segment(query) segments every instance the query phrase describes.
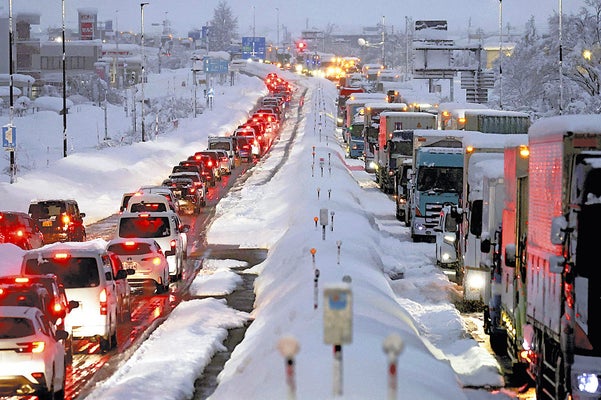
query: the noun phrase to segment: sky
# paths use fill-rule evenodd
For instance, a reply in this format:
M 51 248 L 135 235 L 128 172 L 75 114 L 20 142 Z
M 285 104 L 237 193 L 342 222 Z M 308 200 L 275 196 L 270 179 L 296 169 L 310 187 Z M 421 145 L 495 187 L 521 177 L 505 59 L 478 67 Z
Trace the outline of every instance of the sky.
M 435 264 L 434 243 L 412 243 L 408 229 L 394 218 L 394 202 L 377 188 L 370 174 L 357 170 L 362 161 L 345 159 L 339 131 L 334 126 L 336 89 L 328 80 L 286 75 L 301 92 L 307 89 L 297 131 L 293 128 L 297 110 L 290 110 L 290 118 L 269 155 L 260 161 L 244 185 L 221 200 L 207 235 L 209 244 L 238 244 L 243 247 L 261 247 L 269 249 L 268 259 L 245 272 L 257 274 L 255 309 L 249 314 L 232 309 L 219 299 L 197 299 L 181 302 L 170 315 L 111 377 L 97 385 L 87 399 L 188 399 L 194 391 L 194 382 L 215 353 L 220 351 L 228 330 L 254 320 L 220 376 L 220 384 L 210 399 L 281 399 L 288 395 L 284 359 L 276 347 L 282 338 L 295 338 L 301 349 L 294 358 L 296 395 L 300 399 L 352 399 L 385 398 L 387 391 L 387 358 L 382 349 L 384 339 L 397 334 L 405 345 L 398 359 L 398 398 L 493 400 L 512 398 L 502 391 L 492 393 L 478 388 L 504 385 L 496 360 L 465 331 L 464 322 L 450 300 L 459 293 Z M 53 111 L 42 111 L 15 118 L 20 146 L 28 149 L 16 154 L 26 166 L 11 185 L 3 174 L 0 183 L 0 209 L 26 211 L 31 198 L 76 197 L 89 225 L 118 211 L 122 194 L 145 184 L 160 183 L 178 161 L 206 145 L 207 135 L 228 135 L 246 116 L 266 90 L 261 79 L 239 76 L 235 86 L 217 86 L 214 110 L 179 121 L 177 129 L 143 143 L 119 145 L 120 130 L 130 124 L 121 107 L 108 108 L 112 146 L 96 147 L 102 135 L 103 113 L 98 107 L 78 105 L 69 113 L 70 151 L 68 158 L 61 158 L 62 117 Z M 352 290 L 352 340 L 342 346 L 342 396 L 334 396 L 332 344 L 324 344 L 324 288 Z M 196 295 L 230 293 L 241 278 L 230 269 L 243 263 L 237 260 L 212 260 L 208 258 L 190 287 Z M 178 83 L 190 79 L 188 69 L 151 74 L 146 89 L 147 96 L 192 96 L 189 87 Z M 6 272 L 19 261 L 23 251 L 8 243 L 0 246 L 0 271 Z M 323 209 L 334 213 L 334 221 L 324 231 L 315 228 L 313 219 Z M 291 140 L 290 153 L 280 169 L 272 176 Z M 319 269 L 318 293 L 315 298 L 315 269 Z M 323 116 L 322 135 L 318 134 L 319 115 Z M 342 284 L 343 276 L 351 277 L 351 283 Z M 313 148 L 317 156 L 312 174 Z M 7 163 L 6 156 L 0 162 L 3 171 Z M 0 123 L 7 123 L 6 114 L 0 116 Z M 316 248 L 314 263 L 309 250 Z M 324 171 L 318 166 L 323 157 Z M 340 240 L 340 259 L 336 249 Z M 256 72 L 265 74 L 264 66 Z
M 305 29 L 324 29 L 329 25 L 334 25 L 337 33 L 357 33 L 356 27 L 375 26 L 384 20 L 385 25 L 394 27 L 395 32 L 405 30 L 405 16 L 417 20 L 449 20 L 449 31 L 466 31 L 471 24 L 472 29 L 481 28 L 486 32 L 499 32 L 499 0 L 433 0 L 415 1 L 401 0 L 393 2 L 389 0 L 373 0 L 368 2 L 368 11 L 357 1 L 331 1 L 325 2 L 318 0 L 290 1 L 278 0 L 228 0 L 228 4 L 238 19 L 238 33 L 243 36 L 265 36 L 275 41 L 279 25 L 281 38 L 284 33 L 284 26 L 292 35 L 293 39 L 300 36 L 300 32 Z M 212 19 L 218 0 L 199 1 L 187 0 L 150 0 L 144 8 L 145 34 L 151 34 L 154 24 L 161 24 L 167 18 L 180 36 L 186 36 L 190 28 L 199 28 Z M 115 19 L 120 30 L 140 31 L 141 21 L 140 2 L 109 0 L 100 3 L 90 0 L 65 0 L 67 26 L 77 26 L 77 8 L 97 8 L 99 21 Z M 559 9 L 560 0 L 531 0 L 525 1 L 505 0 L 502 4 L 503 26 L 508 24 L 520 30 L 533 15 L 540 30 L 546 30 L 547 18 Z M 61 26 L 61 2 L 57 1 L 55 9 L 49 9 L 47 0 L 28 0 L 27 2 L 15 1 L 13 11 L 44 10 L 40 27 Z M 584 0 L 574 0 L 561 3 L 564 13 L 574 12 L 584 5 Z M 7 14 L 7 4 L 2 7 Z

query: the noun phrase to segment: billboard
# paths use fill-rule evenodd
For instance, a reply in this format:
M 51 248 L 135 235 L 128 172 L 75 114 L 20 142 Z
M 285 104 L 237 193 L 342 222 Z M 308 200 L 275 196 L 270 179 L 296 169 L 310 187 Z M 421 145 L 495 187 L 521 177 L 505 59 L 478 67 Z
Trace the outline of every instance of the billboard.
M 78 9 L 79 17 L 79 24 L 80 40 L 91 40 L 95 39 L 96 24 L 97 20 L 97 15 L 95 10 L 89 9 Z
M 266 55 L 266 42 L 265 37 L 242 37 L 242 58 L 245 59 L 254 58 L 261 59 L 265 59 Z

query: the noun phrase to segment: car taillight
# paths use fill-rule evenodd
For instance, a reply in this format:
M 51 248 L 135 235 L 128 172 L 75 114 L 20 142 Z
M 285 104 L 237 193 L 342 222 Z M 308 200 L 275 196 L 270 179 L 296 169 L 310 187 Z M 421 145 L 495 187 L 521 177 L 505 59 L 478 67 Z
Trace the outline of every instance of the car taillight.
M 18 344 L 16 345 L 20 347 L 15 351 L 18 353 L 41 353 L 44 351 L 45 347 L 45 342 L 41 341 L 34 341 L 32 342 L 25 342 L 17 343 Z
M 152 260 L 152 264 L 156 266 L 159 266 L 161 263 L 161 258 L 159 257 L 154 257 Z
M 176 247 L 176 240 L 171 240 L 170 243 L 171 249 L 173 249 L 173 251 Z
M 191 195 L 193 193 L 195 193 L 196 189 L 195 187 L 190 187 L 189 192 L 190 190 Z
M 213 166 L 212 160 L 210 160 L 207 162 L 207 166 L 212 167 L 212 164 Z
M 29 278 L 25 277 L 16 277 L 15 279 L 15 283 L 29 283 Z
M 16 234 L 17 237 L 23 237 L 24 235 L 24 231 L 22 229 L 18 229 L 15 234 Z
M 54 259 L 59 261 L 64 260 L 66 260 L 70 258 L 70 254 L 62 252 L 58 252 L 60 253 L 55 253 L 53 256 Z
M 107 308 L 108 310 L 107 301 L 107 293 L 106 289 L 102 289 L 99 296 L 100 308 L 100 315 L 107 315 Z
M 134 247 L 136 243 L 135 241 L 125 241 L 123 244 L 124 247 Z

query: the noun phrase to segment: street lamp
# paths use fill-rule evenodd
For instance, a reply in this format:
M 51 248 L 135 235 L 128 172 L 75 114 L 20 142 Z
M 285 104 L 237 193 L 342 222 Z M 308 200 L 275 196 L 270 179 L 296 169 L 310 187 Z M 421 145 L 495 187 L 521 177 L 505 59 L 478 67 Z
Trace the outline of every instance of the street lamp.
M 67 117 L 66 94 L 66 56 L 65 23 L 65 0 L 62 0 L 62 31 L 61 35 L 62 41 L 62 81 L 63 85 L 62 92 L 63 101 L 62 105 L 63 123 L 63 157 L 67 157 Z
M 142 99 L 141 104 L 141 132 L 142 142 L 146 141 L 145 140 L 145 133 L 144 110 L 144 105 L 145 98 L 144 93 L 145 71 L 145 62 L 144 39 L 144 6 L 150 4 L 147 2 L 140 3 L 141 17 L 141 46 L 142 56 L 141 79 L 141 95 Z

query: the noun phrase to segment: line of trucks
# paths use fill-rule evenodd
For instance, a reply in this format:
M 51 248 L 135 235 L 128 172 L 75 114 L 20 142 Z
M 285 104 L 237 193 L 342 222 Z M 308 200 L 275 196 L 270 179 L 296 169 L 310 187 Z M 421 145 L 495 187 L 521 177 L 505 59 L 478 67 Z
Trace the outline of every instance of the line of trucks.
M 484 304 L 484 328 L 496 353 L 510 357 L 514 369 L 526 371 L 535 383 L 537 399 L 601 399 L 601 318 L 595 314 L 601 309 L 601 267 L 594 247 L 600 243 L 598 233 L 601 228 L 601 115 L 579 115 L 544 118 L 531 125 L 527 114 L 505 111 L 477 110 L 463 105 L 455 122 L 447 119 L 445 128 L 440 127 L 443 110 L 438 115 L 383 109 L 364 117 L 363 124 L 379 132 L 363 136 L 371 165 L 381 190 L 396 195 L 396 217 L 410 227 L 413 241 L 436 240 L 437 263 L 442 267 L 455 269 L 463 284 L 465 300 Z M 364 100 L 365 111 L 370 100 Z M 352 100 L 347 106 L 357 106 Z

